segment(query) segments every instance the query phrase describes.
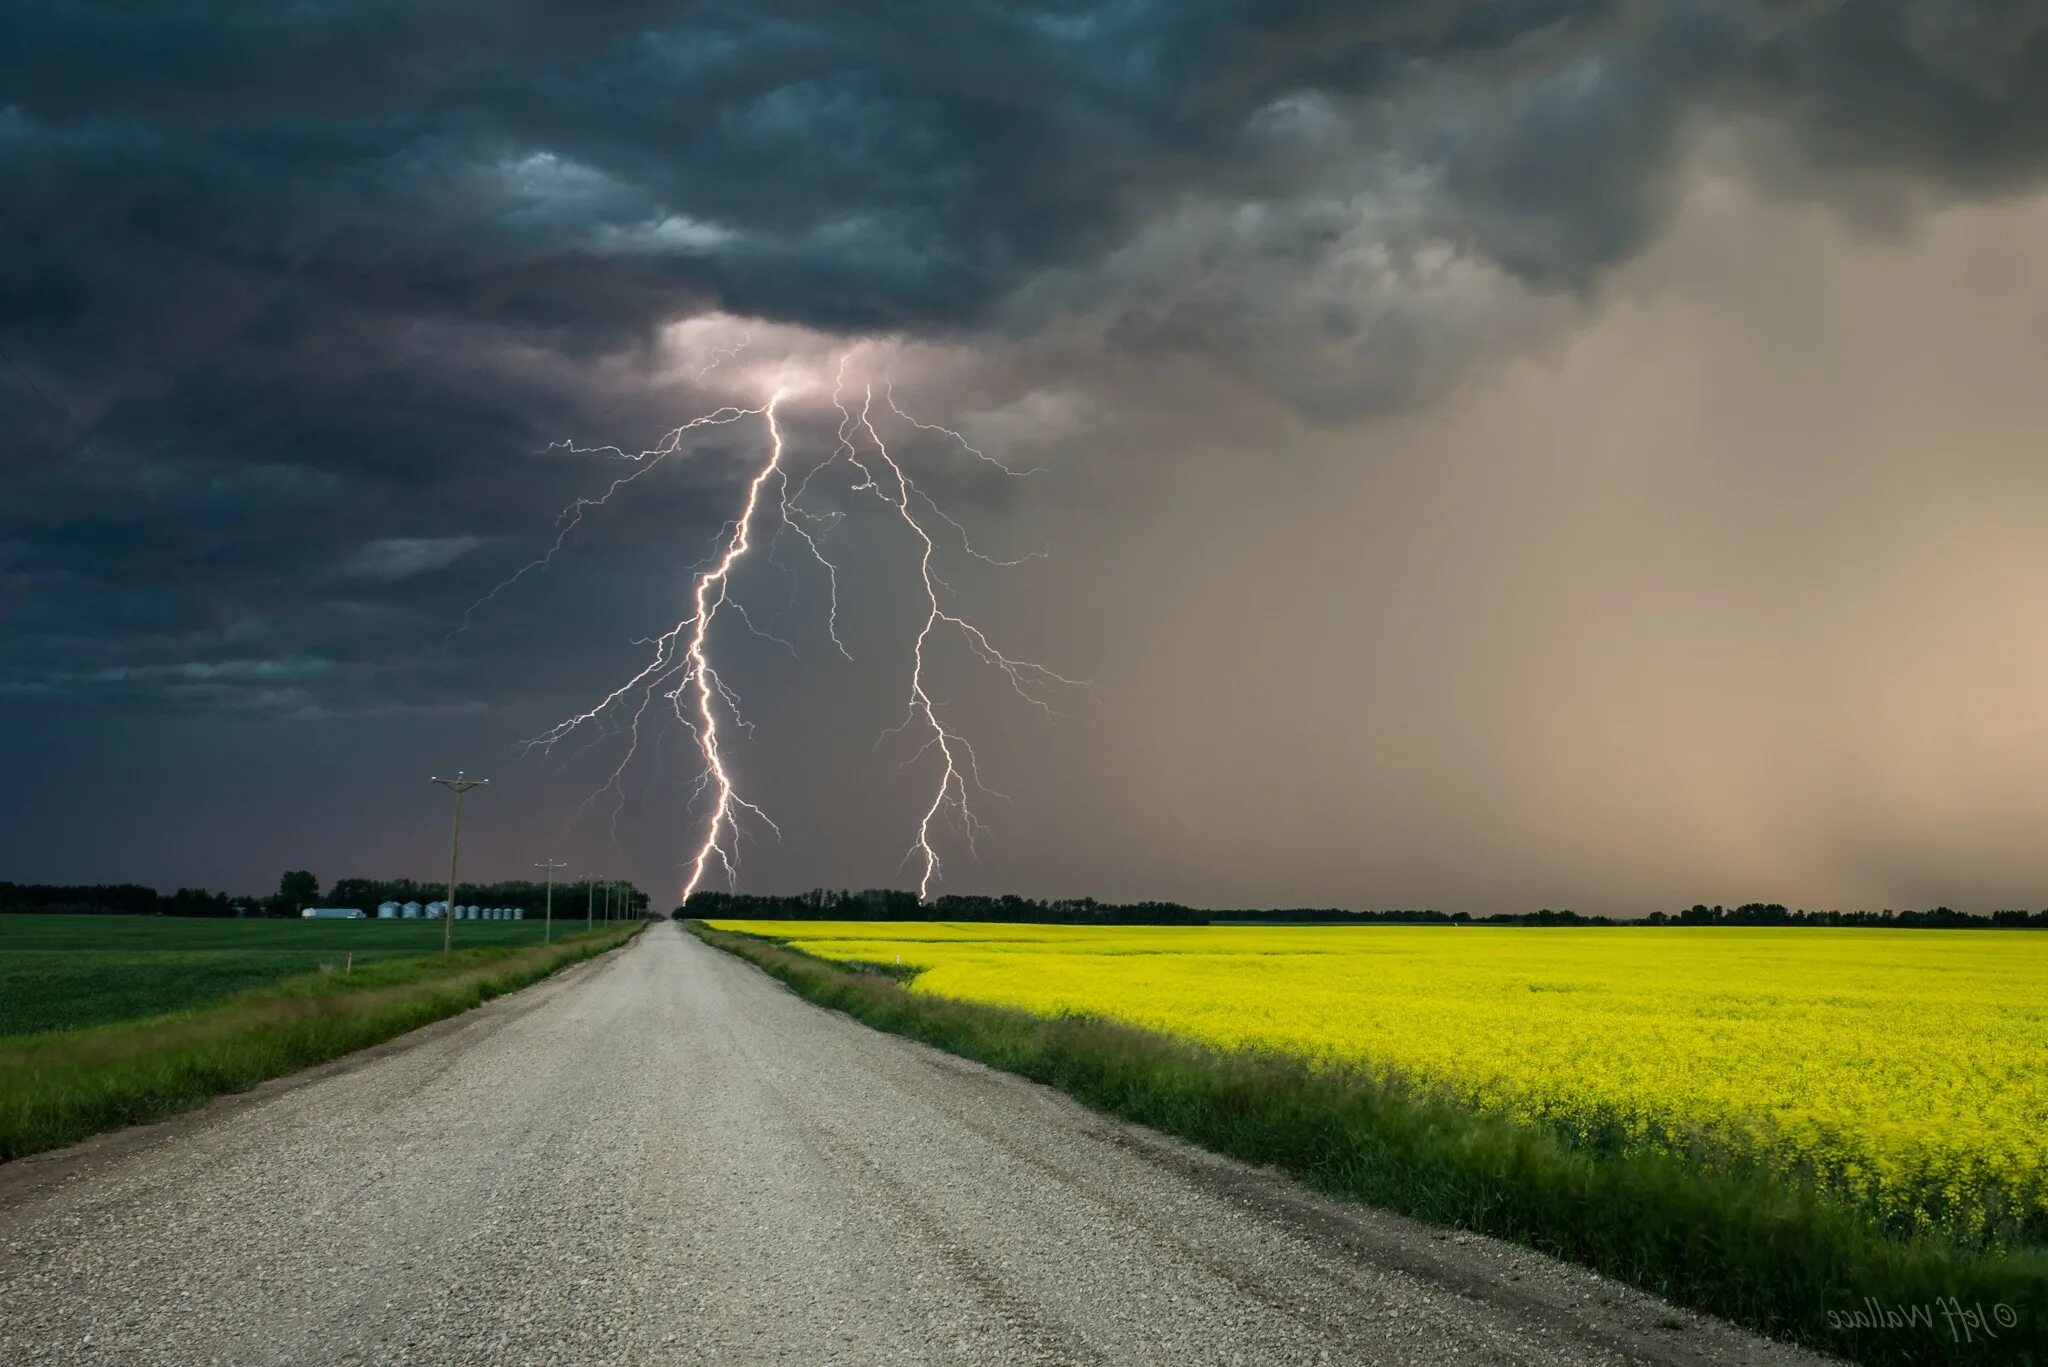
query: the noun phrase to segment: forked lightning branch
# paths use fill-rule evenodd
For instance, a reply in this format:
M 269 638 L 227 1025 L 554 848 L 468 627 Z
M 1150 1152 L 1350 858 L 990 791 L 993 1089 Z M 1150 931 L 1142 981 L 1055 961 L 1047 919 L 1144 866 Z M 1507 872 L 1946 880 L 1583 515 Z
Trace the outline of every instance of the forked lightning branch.
M 713 875 L 731 884 L 738 878 L 742 842 L 752 834 L 782 835 L 767 809 L 745 790 L 726 743 L 743 721 L 740 698 L 719 669 L 716 647 L 718 624 L 727 612 L 759 635 L 734 591 L 735 575 L 764 541 L 789 532 L 820 568 L 827 595 L 825 633 L 840 656 L 854 658 L 839 634 L 840 569 L 829 553 L 830 535 L 841 514 L 813 512 L 803 501 L 816 482 L 843 473 L 846 492 L 873 498 L 879 516 L 908 539 L 916 560 L 908 597 L 918 628 L 902 668 L 905 689 L 903 718 L 883 736 L 908 736 L 918 743 L 907 763 L 930 771 L 930 785 L 916 812 L 904 863 L 918 869 L 920 898 L 928 898 L 943 872 L 942 844 L 952 835 L 971 853 L 984 830 L 974 799 L 999 795 L 985 782 L 977 750 L 934 699 L 929 674 L 931 649 L 949 634 L 1029 705 L 1050 712 L 1050 695 L 1078 682 L 1004 650 L 961 608 L 944 572 L 945 558 L 957 553 L 991 565 L 1015 565 L 977 550 L 967 530 L 908 472 L 889 435 L 906 429 L 944 437 L 961 454 L 1017 479 L 1042 472 L 1016 469 L 972 444 L 962 433 L 906 412 L 886 376 L 850 375 L 852 352 L 837 364 L 829 398 L 838 419 L 831 448 L 807 461 L 791 447 L 784 410 L 804 396 L 788 382 L 769 390 L 755 406 L 726 405 L 680 423 L 649 448 L 634 453 L 612 446 L 566 449 L 634 465 L 596 495 L 578 499 L 561 512 L 550 547 L 471 606 L 463 624 L 521 578 L 550 564 L 590 512 L 689 448 L 693 434 L 743 423 L 758 426 L 761 453 L 710 559 L 694 572 L 682 617 L 650 642 L 646 662 L 624 682 L 526 744 L 544 752 L 588 727 L 617 723 L 625 734 L 624 753 L 601 792 L 619 788 L 651 722 L 672 720 L 689 732 L 699 767 L 691 792 L 692 822 L 680 896 L 684 901 Z

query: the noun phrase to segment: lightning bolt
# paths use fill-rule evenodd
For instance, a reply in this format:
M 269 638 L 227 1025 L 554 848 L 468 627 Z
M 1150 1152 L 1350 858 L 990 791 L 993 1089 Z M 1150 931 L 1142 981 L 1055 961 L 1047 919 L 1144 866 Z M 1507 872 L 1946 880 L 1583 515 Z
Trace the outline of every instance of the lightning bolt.
M 744 351 L 751 341 L 751 331 L 743 331 L 735 343 L 729 346 L 714 346 L 710 348 L 708 361 L 696 371 L 695 379 L 698 384 L 702 384 L 710 375 L 726 362 L 734 360 Z
M 614 480 L 603 493 L 595 497 L 579 497 L 563 509 L 556 517 L 557 534 L 545 553 L 528 562 L 468 606 L 459 625 L 449 635 L 449 640 L 467 630 L 473 623 L 476 614 L 531 573 L 548 568 L 591 509 L 604 506 L 619 490 L 643 477 L 681 450 L 689 433 L 708 426 L 725 425 L 761 411 L 727 406 L 693 419 L 669 431 L 655 447 L 630 454 L 615 446 L 581 447 L 566 439 L 549 445 L 548 451 L 565 450 L 574 455 L 608 454 L 619 459 L 637 462 L 639 468 Z
M 473 603 L 462 624 L 528 574 L 549 566 L 585 515 L 683 449 L 691 432 L 755 417 L 763 423 L 767 449 L 747 481 L 740 511 L 722 530 L 712 556 L 692 571 L 688 614 L 659 636 L 639 643 L 651 650 L 646 664 L 614 690 L 525 744 L 546 751 L 587 725 L 605 731 L 614 715 L 625 717 L 626 752 L 597 796 L 616 790 L 613 825 L 625 800 L 624 777 L 640 749 L 642 724 L 657 697 L 694 740 L 698 770 L 691 802 L 703 812 L 692 855 L 680 864 L 684 903 L 715 870 L 735 884 L 747 817 L 781 837 L 781 830 L 762 808 L 742 794 L 723 745 L 732 728 L 751 732 L 737 696 L 721 677 L 712 655 L 713 627 L 727 607 L 748 630 L 795 652 L 792 645 L 758 628 L 733 593 L 735 576 L 756 544 L 760 519 L 773 517 L 768 556 L 783 532 L 792 532 L 823 571 L 829 593 L 825 633 L 842 658 L 854 658 L 838 632 L 839 576 L 821 541 L 843 514 L 816 514 L 803 506 L 804 495 L 821 472 L 842 462 L 854 475 L 847 492 L 871 495 L 907 530 L 917 550 L 919 628 L 911 645 L 905 717 L 876 740 L 911 734 L 921 737 L 905 768 L 936 755 L 937 773 L 902 863 L 919 865 L 919 898 L 928 900 L 944 869 L 939 849 L 943 826 L 957 824 L 971 853 L 985 828 L 971 801 L 977 795 L 1003 797 L 983 781 L 975 748 L 947 719 L 931 690 L 931 658 L 942 635 L 959 639 L 973 658 L 1000 673 L 1020 698 L 1049 714 L 1054 689 L 1087 685 L 1000 650 L 983 629 L 952 606 L 956 593 L 939 572 L 940 545 L 932 527 L 943 523 L 962 552 L 990 566 L 1015 565 L 1044 555 L 1042 550 L 1015 560 L 996 559 L 975 548 L 964 527 L 914 481 L 878 426 L 879 409 L 920 432 L 947 437 L 964 452 L 1012 477 L 1031 476 L 976 448 L 961 432 L 916 418 L 898 403 L 891 381 L 862 380 L 855 403 L 847 376 L 852 351 L 840 356 L 830 399 L 839 416 L 835 445 L 798 480 L 791 479 L 781 408 L 792 390 L 783 384 L 757 407 L 724 406 L 676 426 L 653 447 L 633 454 L 611 446 L 567 447 L 572 453 L 632 460 L 639 468 L 616 479 L 598 496 L 576 500 L 557 517 L 557 535 L 548 549 Z M 745 340 L 714 357 L 713 365 L 738 353 Z
M 905 720 L 883 737 L 921 727 L 928 737 L 907 764 L 935 751 L 940 757 L 940 775 L 903 862 L 921 861 L 919 898 L 927 901 L 943 866 L 933 840 L 933 825 L 949 812 L 957 819 L 972 851 L 982 826 L 969 800 L 969 787 L 995 797 L 1003 797 L 983 783 L 974 747 L 943 720 L 926 684 L 927 648 L 942 625 L 957 630 L 977 656 L 1004 673 L 1017 694 L 1049 714 L 1052 709 L 1042 694 L 1047 685 L 1081 685 L 1035 663 L 1008 657 L 995 647 L 980 627 L 943 607 L 940 590 L 952 591 L 933 567 L 938 545 L 911 505 L 913 497 L 960 533 L 967 553 L 992 564 L 1022 563 L 990 560 L 967 543 L 964 530 L 912 482 L 889 448 L 873 421 L 874 386 L 867 382 L 857 418 L 836 387 L 834 401 L 841 411 L 841 445 L 852 449 L 849 428 L 863 432 L 891 483 L 883 485 L 853 456 L 865 479 L 860 486 L 890 505 L 920 545 L 919 578 L 925 605 L 925 616 L 914 642 Z M 885 389 L 886 405 L 915 427 L 958 434 L 920 422 L 902 411 Z M 990 459 L 1008 473 L 1018 473 Z
M 718 745 L 718 719 L 713 694 L 733 705 L 737 716 L 736 701 L 718 678 L 707 651 L 708 634 L 718 609 L 727 601 L 732 569 L 749 550 L 753 518 L 767 482 L 782 470 L 783 439 L 775 410 L 785 391 L 778 389 L 762 410 L 770 438 L 770 454 L 747 487 L 746 501 L 722 556 L 712 568 L 698 575 L 695 583 L 692 628 L 685 655 L 688 662 L 682 681 L 670 696 L 674 700 L 686 689 L 694 694 L 696 721 L 684 720 L 696 734 L 707 780 L 716 795 L 710 818 L 683 885 L 680 900 L 685 903 L 702 882 L 710 860 L 716 855 L 730 878 L 736 877 L 737 837 L 734 808 L 746 810 L 780 832 L 762 810 L 738 795 Z M 729 833 L 733 848 L 724 843 Z

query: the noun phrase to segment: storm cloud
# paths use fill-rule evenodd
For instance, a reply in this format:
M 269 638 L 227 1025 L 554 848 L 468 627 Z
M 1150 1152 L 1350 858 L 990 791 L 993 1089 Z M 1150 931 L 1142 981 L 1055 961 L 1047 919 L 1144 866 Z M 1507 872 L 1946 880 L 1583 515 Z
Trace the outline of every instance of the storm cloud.
M 1183 223 L 1217 265 L 1312 267 L 1368 232 L 1397 261 L 1441 251 L 1541 288 L 1583 289 L 1643 247 L 1669 213 L 1687 137 L 1710 123 L 1754 123 L 1758 165 L 1856 212 L 1877 213 L 1871 178 L 1904 177 L 1899 194 L 2008 194 L 2036 182 L 2048 153 L 2048 7 L 1941 3 L 1573 4 L 1557 0 L 1412 0 L 1372 5 L 497 5 L 11 6 L 0 54 L 6 317 L 14 367 L 93 432 L 117 402 L 163 402 L 189 383 L 261 374 L 265 356 L 357 361 L 423 321 L 506 330 L 571 357 L 629 345 L 666 321 L 707 309 L 843 331 L 999 328 L 1008 303 L 1052 271 L 1091 272 Z M 1163 283 L 1129 270 L 1098 312 L 1170 308 Z M 1366 330 L 1338 301 L 1304 348 Z
M 0 701 L 39 714 L 317 722 L 516 712 L 524 719 L 589 686 L 674 595 L 674 578 L 728 515 L 741 433 L 715 434 L 685 468 L 579 535 L 548 583 L 521 583 L 520 620 L 553 622 L 550 645 L 501 620 L 447 643 L 466 606 L 550 542 L 555 511 L 590 493 L 597 473 L 553 444 L 566 436 L 638 446 L 723 391 L 694 377 L 740 334 L 761 353 L 861 342 L 900 350 L 904 372 L 1056 469 L 1052 492 L 958 491 L 1028 547 L 1105 514 L 1151 537 L 1153 471 L 1228 488 L 1242 470 L 1313 468 L 1332 441 L 1454 413 L 1473 385 L 1566 350 L 1627 298 L 1710 176 L 1765 213 L 1811 215 L 1849 244 L 1898 244 L 1950 206 L 2024 204 L 2048 174 L 2048 5 L 1826 0 L 1403 0 L 1347 6 L 1219 0 L 1107 4 L 378 3 L 0 6 L 0 429 L 8 494 L 0 511 Z

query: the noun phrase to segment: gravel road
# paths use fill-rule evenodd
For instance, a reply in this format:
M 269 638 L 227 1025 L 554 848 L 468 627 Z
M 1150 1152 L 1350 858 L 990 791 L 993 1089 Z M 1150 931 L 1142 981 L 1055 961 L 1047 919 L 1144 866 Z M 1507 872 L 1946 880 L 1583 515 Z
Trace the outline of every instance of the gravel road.
M 624 950 L 456 1019 L 178 1120 L 0 1167 L 0 1362 L 29 1363 L 1253 1363 L 1808 1363 L 1816 1361 L 1529 1253 L 1317 1198 L 1290 1182 L 1096 1116 L 1056 1093 L 894 1038 L 807 1005 L 752 968 L 660 923 Z

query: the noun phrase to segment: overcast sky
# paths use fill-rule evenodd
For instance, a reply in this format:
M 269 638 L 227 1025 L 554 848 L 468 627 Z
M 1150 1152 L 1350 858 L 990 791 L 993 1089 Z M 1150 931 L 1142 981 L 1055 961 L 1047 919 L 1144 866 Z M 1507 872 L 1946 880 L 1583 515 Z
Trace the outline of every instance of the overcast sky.
M 494 780 L 466 809 L 465 874 L 514 877 L 545 856 L 672 891 L 705 828 L 690 734 L 615 707 L 551 750 L 523 745 L 626 683 L 680 617 L 769 446 L 757 417 L 701 430 L 652 468 L 628 459 L 692 416 L 772 394 L 798 475 L 834 454 L 834 377 L 893 386 L 903 410 L 1032 475 L 1016 477 L 891 414 L 877 426 L 931 499 L 945 603 L 1006 651 L 1087 683 L 1029 705 L 952 630 L 930 646 L 930 696 L 980 761 L 979 838 L 942 819 L 938 889 L 1244 904 L 1642 913 L 1704 900 L 1845 907 L 2048 906 L 2048 458 L 2048 4 L 1910 0 L 1404 0 L 1348 6 L 1217 0 L 1109 4 L 355 3 L 0 6 L 0 878 L 268 888 L 286 865 L 334 877 L 445 874 L 447 799 L 426 778 L 461 767 Z M 939 761 L 903 721 L 923 600 L 909 529 L 841 459 L 804 492 L 838 579 L 838 652 L 823 567 L 765 514 L 709 645 L 751 731 L 726 716 L 728 764 L 782 838 L 749 821 L 740 887 L 916 885 L 909 849 Z M 474 607 L 556 541 L 564 509 L 644 473 L 573 523 L 552 561 Z

